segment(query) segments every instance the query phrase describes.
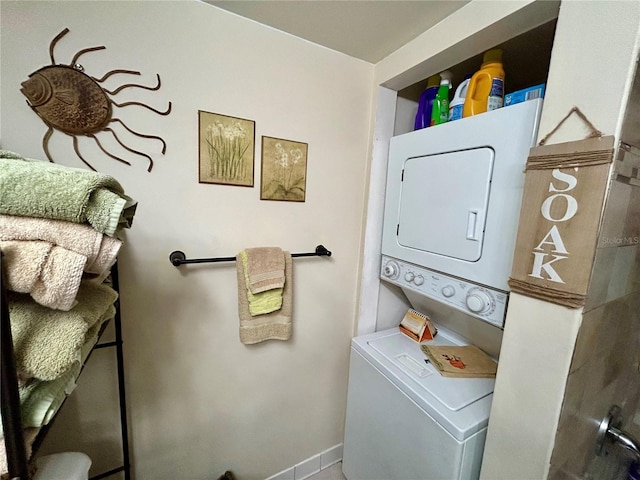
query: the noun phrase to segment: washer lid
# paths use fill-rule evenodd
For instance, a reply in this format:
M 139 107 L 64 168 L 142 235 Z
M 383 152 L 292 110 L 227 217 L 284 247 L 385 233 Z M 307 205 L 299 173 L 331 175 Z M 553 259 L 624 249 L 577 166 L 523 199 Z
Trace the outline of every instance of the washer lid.
M 431 363 L 427 362 L 427 358 L 417 343 L 398 331 L 397 333 L 372 339 L 366 343 L 400 371 L 395 373 L 402 381 L 423 398 L 433 396 L 451 411 L 458 411 L 493 392 L 495 379 L 491 378 L 454 378 L 442 376 Z M 422 342 L 422 344 L 443 345 L 458 345 L 452 339 L 445 337 L 440 330 L 434 340 Z

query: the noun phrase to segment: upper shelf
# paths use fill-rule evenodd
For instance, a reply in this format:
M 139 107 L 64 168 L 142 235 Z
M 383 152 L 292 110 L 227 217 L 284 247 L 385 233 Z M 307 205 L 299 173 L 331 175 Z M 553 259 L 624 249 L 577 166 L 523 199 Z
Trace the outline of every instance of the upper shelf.
M 557 18 L 494 47 L 503 49 L 503 62 L 505 73 L 505 93 L 511 92 L 547 81 L 548 74 L 557 20 Z M 483 52 L 448 68 L 452 75 L 452 89 L 454 90 L 466 75 L 475 73 L 480 67 L 483 59 Z M 398 92 L 397 96 L 417 102 L 426 85 L 426 78 Z M 432 72 L 432 76 L 441 72 Z

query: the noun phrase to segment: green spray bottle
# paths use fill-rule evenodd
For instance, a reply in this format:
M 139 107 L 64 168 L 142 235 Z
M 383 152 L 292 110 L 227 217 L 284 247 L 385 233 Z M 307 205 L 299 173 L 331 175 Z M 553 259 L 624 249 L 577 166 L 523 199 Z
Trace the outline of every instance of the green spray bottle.
M 449 100 L 450 80 L 447 78 L 442 78 L 440 84 L 432 109 L 432 113 L 430 126 L 432 126 L 447 122 L 449 109 Z

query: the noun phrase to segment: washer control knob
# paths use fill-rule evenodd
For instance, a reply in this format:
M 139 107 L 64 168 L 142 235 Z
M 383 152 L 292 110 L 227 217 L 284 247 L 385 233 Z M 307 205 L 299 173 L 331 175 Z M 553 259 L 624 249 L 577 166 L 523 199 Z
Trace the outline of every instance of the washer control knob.
M 443 296 L 448 298 L 453 296 L 455 293 L 455 288 L 451 285 L 447 285 L 443 287 L 441 293 L 442 291 Z
M 388 261 L 385 265 L 383 269 L 383 275 L 386 277 L 394 279 L 399 275 L 399 271 L 400 271 L 399 267 L 397 263 L 392 261 Z
M 411 282 L 414 280 L 415 276 L 415 275 L 413 272 L 409 271 L 406 274 L 405 272 L 404 278 L 407 282 Z
M 417 275 L 414 280 L 415 285 L 419 286 L 423 284 L 424 284 L 424 277 L 421 275 Z
M 466 300 L 466 304 L 470 311 L 477 313 L 482 313 L 487 311 L 491 308 L 492 300 L 489 294 L 483 291 L 479 290 L 473 290 L 467 295 Z

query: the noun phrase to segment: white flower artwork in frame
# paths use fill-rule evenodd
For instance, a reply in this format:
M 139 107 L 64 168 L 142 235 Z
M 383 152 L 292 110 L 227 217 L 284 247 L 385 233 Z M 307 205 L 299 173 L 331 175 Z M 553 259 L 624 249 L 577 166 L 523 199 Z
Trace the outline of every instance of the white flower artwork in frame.
M 264 136 L 262 140 L 261 181 L 261 200 L 272 200 L 304 202 L 306 197 L 306 179 L 308 144 L 300 142 Z
M 199 183 L 210 183 L 253 187 L 254 181 L 255 121 L 199 110 Z

